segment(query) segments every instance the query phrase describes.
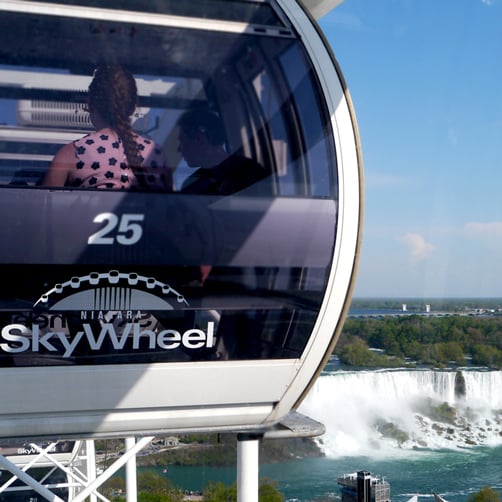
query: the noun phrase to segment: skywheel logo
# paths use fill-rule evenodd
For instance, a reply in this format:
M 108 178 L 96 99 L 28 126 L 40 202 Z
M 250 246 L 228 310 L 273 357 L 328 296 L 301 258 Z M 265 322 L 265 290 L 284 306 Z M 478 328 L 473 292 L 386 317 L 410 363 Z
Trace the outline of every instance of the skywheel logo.
M 74 277 L 62 284 L 57 284 L 49 291 L 42 295 L 36 303 L 35 308 L 46 307 L 53 311 L 103 311 L 118 310 L 122 311 L 161 310 L 174 310 L 173 301 L 178 304 L 189 305 L 182 295 L 168 285 L 161 282 L 151 277 L 142 276 L 135 273 L 124 273 L 114 270 L 107 273 L 92 273 L 86 276 Z
M 211 348 L 215 345 L 214 330 L 214 321 L 207 321 L 205 329 L 193 326 L 193 317 L 184 318 L 183 313 L 189 305 L 184 296 L 170 286 L 150 277 L 146 277 L 133 273 L 122 273 L 114 270 L 107 273 L 93 273 L 79 277 L 74 277 L 65 283 L 57 284 L 41 296 L 34 306 L 33 313 L 13 315 L 12 323 L 1 329 L 0 350 L 8 354 L 21 354 L 34 353 L 59 357 L 66 359 L 76 356 L 86 357 L 111 351 L 115 353 L 162 352 L 181 348 L 185 351 Z M 168 325 L 174 319 L 183 326 L 184 330 Z M 162 314 L 176 310 L 182 313 L 176 317 Z M 186 325 L 192 319 L 192 326 Z

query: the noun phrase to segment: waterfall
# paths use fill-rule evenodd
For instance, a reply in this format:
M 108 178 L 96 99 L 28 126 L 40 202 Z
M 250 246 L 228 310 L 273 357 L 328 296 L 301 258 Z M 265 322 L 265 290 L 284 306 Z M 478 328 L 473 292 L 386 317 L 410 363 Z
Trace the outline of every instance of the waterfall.
M 502 445 L 502 371 L 463 370 L 459 371 L 417 370 L 337 371 L 321 375 L 300 407 L 299 411 L 323 423 L 327 432 L 318 440 L 327 456 L 391 454 L 416 449 L 469 448 L 479 445 Z

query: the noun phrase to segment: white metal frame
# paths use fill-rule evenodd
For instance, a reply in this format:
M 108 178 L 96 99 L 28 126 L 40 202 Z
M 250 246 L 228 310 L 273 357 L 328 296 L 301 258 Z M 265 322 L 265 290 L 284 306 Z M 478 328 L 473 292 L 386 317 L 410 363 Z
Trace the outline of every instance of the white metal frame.
M 84 449 L 68 457 L 66 461 L 57 460 L 58 454 L 50 453 L 56 444 L 53 442 L 44 448 L 32 442 L 29 446 L 38 452 L 23 466 L 17 465 L 15 458 L 10 458 L 0 455 L 0 467 L 13 475 L 0 486 L 0 493 L 34 490 L 46 500 L 53 502 L 65 502 L 51 490 L 58 488 L 68 488 L 68 501 L 77 502 L 82 502 L 87 499 L 91 502 L 103 501 L 110 502 L 107 498 L 97 491 L 110 477 L 126 464 L 127 485 L 127 502 L 137 501 L 136 466 L 136 454 L 151 442 L 154 437 L 148 436 L 137 440 L 133 438 L 126 438 L 126 448 L 124 453 L 99 475 L 96 474 L 96 464 L 94 440 L 86 440 Z M 45 467 L 47 463 L 54 467 L 41 481 L 37 481 L 28 471 L 33 468 L 39 467 L 42 460 Z M 50 484 L 46 482 L 48 478 L 57 468 L 66 474 L 68 482 L 64 483 Z M 18 479 L 23 482 L 23 486 L 11 487 L 12 483 Z
M 62 500 L 51 490 L 61 488 L 68 488 L 69 500 L 73 500 L 73 495 L 95 478 L 96 471 L 94 442 L 89 440 L 84 442 L 77 442 L 71 453 L 65 454 L 54 452 L 57 442 L 51 442 L 44 449 L 35 443 L 30 443 L 30 449 L 37 452 L 35 455 L 6 457 L 0 454 L 0 466 L 13 475 L 0 486 L 0 493 L 23 492 L 29 490 L 33 490 L 46 499 L 58 502 Z M 61 470 L 66 476 L 67 482 L 52 484 L 48 482 L 49 478 L 57 470 Z M 40 481 L 36 480 L 29 470 L 48 466 L 52 467 L 49 471 Z M 89 501 L 94 502 L 99 498 L 107 500 L 97 494 L 93 494 Z M 20 486 L 11 486 L 18 479 L 25 484 Z

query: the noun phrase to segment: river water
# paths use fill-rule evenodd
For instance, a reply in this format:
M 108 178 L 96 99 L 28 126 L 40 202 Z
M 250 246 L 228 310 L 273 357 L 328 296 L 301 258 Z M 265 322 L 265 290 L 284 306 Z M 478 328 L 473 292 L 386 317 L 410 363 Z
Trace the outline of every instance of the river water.
M 309 502 L 321 498 L 339 500 L 340 495 L 336 481 L 337 476 L 361 470 L 366 470 L 390 482 L 392 500 L 396 502 L 405 502 L 416 493 L 422 501 L 433 500 L 432 490 L 451 502 L 464 502 L 471 493 L 478 491 L 485 486 L 490 486 L 502 493 L 502 447 L 478 447 L 473 449 L 461 451 L 432 451 L 410 452 L 406 455 L 399 454 L 394 458 L 348 457 L 332 458 L 324 457 L 260 466 L 260 477 L 265 477 L 275 480 L 279 489 L 285 496 L 287 501 Z M 209 482 L 221 481 L 230 485 L 236 481 L 236 468 L 183 467 L 171 466 L 165 474 L 161 468 L 156 469 L 158 473 L 169 477 L 174 484 L 187 490 L 201 490 Z

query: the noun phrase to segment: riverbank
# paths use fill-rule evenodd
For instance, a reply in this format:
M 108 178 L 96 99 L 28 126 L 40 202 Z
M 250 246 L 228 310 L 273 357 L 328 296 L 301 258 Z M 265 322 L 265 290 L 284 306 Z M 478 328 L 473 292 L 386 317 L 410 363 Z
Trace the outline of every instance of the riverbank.
M 219 467 L 234 466 L 237 458 L 237 439 L 235 434 L 210 434 L 202 435 L 158 437 L 137 455 L 136 462 L 139 467 L 199 466 L 208 466 Z M 291 439 L 273 439 L 265 440 L 260 443 L 260 463 L 269 464 L 311 458 L 322 457 L 323 453 L 315 440 L 308 438 L 293 438 Z M 97 442 L 97 464 L 104 469 L 115 459 L 123 454 L 125 446 L 123 441 L 117 440 Z

